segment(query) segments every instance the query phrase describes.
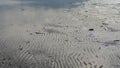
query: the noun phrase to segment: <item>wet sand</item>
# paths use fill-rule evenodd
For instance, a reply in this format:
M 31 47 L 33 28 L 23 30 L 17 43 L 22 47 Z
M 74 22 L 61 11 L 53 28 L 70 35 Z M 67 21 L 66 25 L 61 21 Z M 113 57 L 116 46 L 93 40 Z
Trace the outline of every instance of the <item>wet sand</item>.
M 84 2 L 84 4 L 83 5 L 72 8 L 61 8 L 57 9 L 51 8 L 48 9 L 44 8 L 37 8 L 29 6 L 16 7 L 8 9 L 7 10 L 4 6 L 3 10 L 0 10 L 0 68 L 120 68 L 120 15 L 120 9 L 119 0 L 110 0 L 112 1 L 104 0 L 89 0 L 91 1 Z

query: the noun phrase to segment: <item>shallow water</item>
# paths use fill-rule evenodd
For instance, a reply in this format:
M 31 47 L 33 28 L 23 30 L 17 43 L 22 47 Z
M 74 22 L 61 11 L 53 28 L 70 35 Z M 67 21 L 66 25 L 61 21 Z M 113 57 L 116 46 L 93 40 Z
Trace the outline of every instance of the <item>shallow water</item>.
M 86 1 L 88 0 L 16 0 L 12 1 L 14 0 L 9 1 L 5 0 L 7 1 L 4 0 L 1 0 L 0 2 L 0 6 L 8 6 L 6 7 L 12 6 L 16 6 L 14 5 L 21 6 L 28 6 L 35 7 L 39 8 L 37 7 L 41 8 L 39 7 L 50 8 L 69 8 L 76 7 L 82 4 L 82 2 Z M 78 4 L 75 4 L 76 3 Z
M 113 9 L 110 7 L 95 4 L 88 4 L 88 2 L 84 3 L 87 0 L 0 0 L 0 68 L 119 68 L 120 66 L 120 50 L 119 52 L 120 46 L 120 34 L 119 29 L 120 22 L 119 24 L 120 20 L 119 12 L 117 9 Z M 86 4 L 84 5 L 81 7 L 82 4 Z M 96 1 L 100 1 L 98 0 L 93 0 Z M 47 8 L 47 10 L 45 9 L 43 8 Z M 104 0 L 99 0 L 102 1 Z

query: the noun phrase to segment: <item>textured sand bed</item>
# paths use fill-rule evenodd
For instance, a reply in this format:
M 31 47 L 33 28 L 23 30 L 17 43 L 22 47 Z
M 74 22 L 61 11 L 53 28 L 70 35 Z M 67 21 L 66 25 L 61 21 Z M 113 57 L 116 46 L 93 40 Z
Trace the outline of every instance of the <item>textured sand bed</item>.
M 57 9 L 50 9 L 27 7 L 18 8 L 6 9 L 2 11 L 0 11 L 0 68 L 120 68 L 120 15 L 120 11 L 119 0 L 115 0 L 113 1 L 111 0 L 108 4 L 108 0 L 96 0 L 90 0 L 83 5 L 78 7 L 69 9 L 65 8 Z

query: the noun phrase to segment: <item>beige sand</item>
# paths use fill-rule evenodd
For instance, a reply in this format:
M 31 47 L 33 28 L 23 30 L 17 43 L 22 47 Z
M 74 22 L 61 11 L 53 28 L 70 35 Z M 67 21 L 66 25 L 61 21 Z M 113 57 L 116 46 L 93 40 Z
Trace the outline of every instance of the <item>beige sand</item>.
M 120 68 L 120 7 L 116 4 L 120 2 L 118 0 L 91 0 L 87 2 L 86 1 L 85 5 L 70 9 L 63 8 L 59 9 L 48 9 L 40 8 L 24 7 L 24 11 L 19 8 L 13 8 L 6 11 L 1 11 L 0 14 L 0 45 L 0 68 Z

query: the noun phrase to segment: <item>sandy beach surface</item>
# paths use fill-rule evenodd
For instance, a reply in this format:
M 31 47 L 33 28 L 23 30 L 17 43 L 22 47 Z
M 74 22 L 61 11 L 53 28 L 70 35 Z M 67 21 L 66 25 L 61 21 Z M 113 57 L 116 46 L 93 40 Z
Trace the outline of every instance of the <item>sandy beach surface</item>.
M 1 0 L 0 7 L 0 68 L 120 68 L 120 0 L 89 0 L 83 1 L 75 0 L 71 0 L 63 2 L 61 2 L 65 0 L 58 1 L 56 0 L 51 0 L 51 2 L 43 2 L 46 0 L 33 0 L 35 1 L 29 0 L 31 1 L 25 0 Z M 56 3 L 54 4 L 50 3 L 52 2 Z M 36 2 L 41 1 L 38 3 Z

